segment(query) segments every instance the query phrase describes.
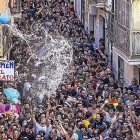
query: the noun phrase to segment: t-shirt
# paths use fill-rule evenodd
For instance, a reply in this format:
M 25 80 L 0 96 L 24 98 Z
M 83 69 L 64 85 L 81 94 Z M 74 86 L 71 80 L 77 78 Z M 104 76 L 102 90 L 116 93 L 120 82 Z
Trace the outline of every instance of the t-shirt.
M 78 140 L 78 135 L 75 133 L 74 133 L 71 138 L 71 139 Z
M 83 59 L 79 58 L 79 63 L 82 64 L 83 64 L 83 61 L 87 66 L 87 59 Z
M 118 100 L 117 99 L 113 100 L 110 98 L 109 99 L 109 103 L 111 104 L 118 103 Z
M 88 128 L 88 125 L 91 123 L 89 121 L 85 120 L 82 121 L 82 123 L 86 126 L 84 127 Z
M 56 140 L 63 140 L 59 137 L 58 136 Z M 49 140 L 54 140 L 50 137 L 48 137 Z
M 27 119 L 24 117 L 19 120 L 19 124 L 22 126 L 23 121 Z M 26 123 L 29 125 L 31 125 L 31 127 L 33 127 L 33 123 L 32 119 Z
M 118 88 L 118 84 L 114 83 L 112 86 L 115 88 L 113 89 L 117 89 Z M 111 85 L 110 83 L 109 86 Z
M 40 133 L 38 132 L 40 131 L 44 132 L 46 135 L 47 138 L 47 132 L 46 134 L 47 130 L 47 126 L 43 127 L 39 124 L 37 122 L 36 124 L 36 134 Z
M 113 123 L 116 119 L 116 114 L 112 119 L 110 116 L 111 123 Z
M 23 96 L 25 96 L 25 93 L 27 90 L 28 92 L 31 86 L 27 81 L 24 85 L 23 92 Z
M 137 114 L 140 114 L 140 108 L 135 106 L 134 105 L 134 109 Z
M 132 85 L 127 88 L 133 88 L 133 92 L 135 92 L 136 93 L 139 89 L 139 85 L 138 85 L 134 87 Z
M 91 44 L 90 43 L 89 48 L 92 52 L 94 52 L 94 48 L 93 44 Z
M 78 140 L 82 140 L 82 136 L 81 132 L 77 132 L 76 134 L 78 135 Z M 85 134 L 87 133 L 85 132 L 84 132 Z
M 116 111 L 116 107 L 118 106 L 118 103 L 115 103 L 113 104 Z
M 102 87 L 98 87 L 99 92 L 100 91 L 104 91 L 104 86 Z
M 108 78 L 104 78 L 106 79 L 103 79 L 103 83 L 106 84 L 110 83 L 110 82 Z
M 27 137 L 28 139 L 29 140 L 35 140 L 35 133 L 33 132 L 29 135 L 24 131 L 22 132 L 21 132 L 20 136 Z

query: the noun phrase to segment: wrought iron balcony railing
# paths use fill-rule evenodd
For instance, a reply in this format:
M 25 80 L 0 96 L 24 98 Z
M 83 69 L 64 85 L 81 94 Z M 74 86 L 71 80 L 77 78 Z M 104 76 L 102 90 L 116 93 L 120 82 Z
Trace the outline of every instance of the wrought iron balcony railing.
M 104 8 L 105 6 L 106 1 L 104 0 L 97 0 L 97 2 L 96 7 L 100 8 Z
M 97 3 L 97 0 L 91 0 L 96 3 Z

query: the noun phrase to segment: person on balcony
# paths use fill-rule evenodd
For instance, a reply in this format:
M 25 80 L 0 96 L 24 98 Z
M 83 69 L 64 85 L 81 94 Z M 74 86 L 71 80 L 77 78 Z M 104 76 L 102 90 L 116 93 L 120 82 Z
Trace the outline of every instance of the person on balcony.
M 139 85 L 137 85 L 137 80 L 134 78 L 132 78 L 132 85 L 127 88 L 133 88 L 133 92 L 135 92 L 136 93 L 139 89 Z

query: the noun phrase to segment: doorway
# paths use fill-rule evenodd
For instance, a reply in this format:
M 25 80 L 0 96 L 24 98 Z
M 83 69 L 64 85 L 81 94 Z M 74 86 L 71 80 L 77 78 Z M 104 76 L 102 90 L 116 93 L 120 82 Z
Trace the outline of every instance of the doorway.
M 105 18 L 103 16 L 99 16 L 99 40 L 101 38 L 105 39 Z

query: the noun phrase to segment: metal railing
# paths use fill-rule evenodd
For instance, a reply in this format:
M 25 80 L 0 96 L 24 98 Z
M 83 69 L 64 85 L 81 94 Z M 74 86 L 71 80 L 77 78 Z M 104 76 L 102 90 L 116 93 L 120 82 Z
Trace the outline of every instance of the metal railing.
M 91 0 L 96 3 L 97 3 L 97 0 Z
M 97 0 L 97 3 L 105 3 L 105 0 Z
M 130 54 L 130 30 L 126 29 L 127 28 L 123 28 L 116 22 L 115 21 L 114 28 L 114 36 L 115 44 L 117 44 L 119 48 L 125 52 L 125 53 Z

